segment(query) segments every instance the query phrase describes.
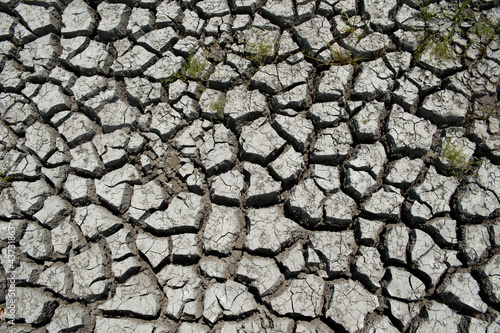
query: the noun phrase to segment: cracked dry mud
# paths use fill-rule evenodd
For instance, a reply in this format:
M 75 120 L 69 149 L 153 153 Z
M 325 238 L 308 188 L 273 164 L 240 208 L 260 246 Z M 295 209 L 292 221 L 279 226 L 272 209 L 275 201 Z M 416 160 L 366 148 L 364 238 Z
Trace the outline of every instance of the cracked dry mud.
M 2 179 L 0 183 L 0 308 L 15 303 L 15 320 L 0 323 L 1 332 L 193 333 L 212 332 L 322 332 L 500 332 L 500 117 L 497 109 L 500 77 L 500 13 L 498 0 L 472 1 L 460 12 L 457 3 L 414 0 L 109 0 L 0 0 L 0 143 Z M 449 35 L 447 55 L 440 56 L 432 44 L 438 34 Z

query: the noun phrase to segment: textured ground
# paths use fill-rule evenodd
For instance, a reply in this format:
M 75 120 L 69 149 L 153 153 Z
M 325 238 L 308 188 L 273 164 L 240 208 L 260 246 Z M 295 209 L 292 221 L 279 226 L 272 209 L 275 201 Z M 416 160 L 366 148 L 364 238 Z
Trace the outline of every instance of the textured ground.
M 500 75 L 500 13 L 497 2 L 473 2 L 460 9 L 460 4 L 442 2 L 424 6 L 420 0 L 324 0 L 299 2 L 294 0 L 128 0 L 103 2 L 87 0 L 0 0 L 0 146 L 2 173 L 0 200 L 0 297 L 16 307 L 15 325 L 0 324 L 1 332 L 126 332 L 143 333 L 178 332 L 500 332 L 500 205 L 500 123 L 497 110 Z

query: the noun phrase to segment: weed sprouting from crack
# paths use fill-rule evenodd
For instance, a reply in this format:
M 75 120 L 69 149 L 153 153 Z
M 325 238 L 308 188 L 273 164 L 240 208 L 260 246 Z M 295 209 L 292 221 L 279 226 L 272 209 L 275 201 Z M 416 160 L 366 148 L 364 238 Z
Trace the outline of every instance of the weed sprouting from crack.
M 431 18 L 435 17 L 445 19 L 451 21 L 451 26 L 445 35 L 437 33 L 426 33 L 424 40 L 413 55 L 418 59 L 427 50 L 438 59 L 443 60 L 455 58 L 458 55 L 453 52 L 452 38 L 456 33 L 460 34 L 464 32 L 456 31 L 462 22 L 467 21 L 472 25 L 468 28 L 468 32 L 477 36 L 479 40 L 472 42 L 471 45 L 478 44 L 483 55 L 486 50 L 486 46 L 488 42 L 500 34 L 500 26 L 493 23 L 486 17 L 482 14 L 468 13 L 464 11 L 471 1 L 465 0 L 452 14 L 448 13 L 439 13 L 432 10 L 428 3 L 423 5 L 420 10 L 422 14 L 424 22 L 428 22 Z
M 344 12 L 345 21 L 348 26 L 348 27 L 344 32 L 350 35 L 356 34 L 355 33 L 357 29 L 356 26 L 357 15 L 353 15 L 352 19 L 348 17 L 348 15 Z
M 462 12 L 465 7 L 467 6 L 470 1 L 471 0 L 465 0 L 459 8 L 452 18 L 452 26 L 447 36 L 446 35 L 446 40 L 449 40 L 455 31 L 456 27 L 458 24 L 459 23 L 466 19 L 466 17 L 462 16 Z
M 479 17 L 474 25 L 471 30 L 478 36 L 482 42 L 486 42 L 492 39 L 500 34 L 500 26 L 493 23 L 487 18 L 485 17 Z
M 266 60 L 270 57 L 274 56 L 274 50 L 277 42 L 268 37 L 263 34 L 257 33 L 257 41 L 250 42 L 245 40 L 244 42 L 245 46 L 245 58 L 249 60 L 253 63 L 260 67 L 265 64 Z
M 352 51 L 341 48 L 337 45 L 332 45 L 323 39 L 330 52 L 331 57 L 330 61 L 319 59 L 308 55 L 304 53 L 304 56 L 324 64 L 325 65 L 334 65 L 338 66 L 351 65 L 356 68 L 360 65 L 359 64 L 366 58 L 363 56 L 358 56 Z
M 495 106 L 488 110 L 486 106 L 483 103 L 481 109 L 481 114 L 474 113 L 473 119 L 484 120 L 489 120 L 493 113 L 500 108 L 500 103 L 497 103 Z
M 327 45 L 330 51 L 332 58 L 331 64 L 342 65 L 340 66 L 349 65 L 353 65 L 351 66 L 357 67 L 364 57 L 361 56 L 357 56 L 354 52 L 350 51 L 343 52 L 343 50 L 340 50 L 327 43 Z
M 196 80 L 200 80 L 205 79 L 205 71 L 208 65 L 208 61 L 206 60 L 201 61 L 194 57 L 193 57 L 189 59 L 189 64 L 186 68 L 185 71 L 185 75 L 189 78 Z
M 210 121 L 211 123 L 215 123 L 217 121 L 221 121 L 226 125 L 227 125 L 231 122 L 231 118 L 228 116 L 224 116 L 224 112 L 225 106 L 227 101 L 225 96 L 220 96 L 220 95 L 215 99 L 211 100 L 204 103 L 204 106 L 208 108 L 213 112 L 210 116 Z
M 428 34 L 424 39 L 422 43 L 418 47 L 414 53 L 414 57 L 419 60 L 424 53 L 428 52 L 432 55 L 437 59 L 442 60 L 454 59 L 457 55 L 454 51 L 450 39 L 449 39 L 438 34 Z
M 223 116 L 225 106 L 226 102 L 226 98 L 225 97 L 219 96 L 218 98 L 208 103 L 208 107 L 220 115 Z
M 457 144 L 452 143 L 451 139 L 447 138 L 444 143 L 443 147 L 441 151 L 440 156 L 444 161 L 444 162 L 448 162 L 449 165 L 446 171 L 449 175 L 453 176 L 460 181 L 481 162 L 475 158 L 470 158 L 464 151 L 459 148 Z
M 369 21 L 365 23 L 361 33 L 357 33 L 358 29 L 356 25 L 357 15 L 352 16 L 352 22 L 349 17 L 344 13 L 346 20 L 347 24 L 349 27 L 346 32 L 348 34 L 356 37 L 356 44 L 357 42 L 358 44 L 365 34 L 367 28 L 369 23 Z
M 429 2 L 424 2 L 420 7 L 420 11 L 422 14 L 422 18 L 423 16 L 424 23 L 426 23 L 432 18 L 437 16 L 437 13 L 432 10 L 431 9 L 429 6 Z
M 189 56 L 187 60 L 182 68 L 178 72 L 167 79 L 163 80 L 162 83 L 166 88 L 168 85 L 178 80 L 180 80 L 184 82 L 190 79 L 200 82 L 206 79 L 206 74 L 205 72 L 209 64 L 207 60 L 200 61 L 199 59 L 193 56 Z
M 447 38 L 443 39 L 438 38 L 433 40 L 434 43 L 433 48 L 433 54 L 439 59 L 450 59 L 454 56 L 454 52 L 452 51 L 452 47 Z
M 418 60 L 424 52 L 428 51 L 438 59 L 442 60 L 451 59 L 456 57 L 451 41 L 452 37 L 455 33 L 458 26 L 461 22 L 475 18 L 473 15 L 467 15 L 463 13 L 464 10 L 470 2 L 470 0 L 465 0 L 452 15 L 436 12 L 431 9 L 428 3 L 421 6 L 420 10 L 422 14 L 424 22 L 427 23 L 431 18 L 436 17 L 451 20 L 451 26 L 445 35 L 438 33 L 426 33 L 426 36 L 424 40 L 419 46 L 415 52 L 414 55 Z
M 496 37 L 500 35 L 500 25 L 492 23 L 487 17 L 481 14 L 474 18 L 475 22 L 469 31 L 476 36 L 477 36 L 477 40 L 475 40 L 469 45 L 473 47 L 478 47 L 481 53 L 481 57 L 485 55 L 488 43 Z
M 0 170 L 0 181 L 9 181 L 10 179 L 10 177 L 8 175 L 9 169 L 4 169 Z
M 5 182 L 6 182 L 11 180 L 8 174 L 11 170 L 11 165 L 8 164 L 10 163 L 6 161 L 6 157 L 7 153 L 6 152 L 2 152 L 0 155 L 0 181 Z

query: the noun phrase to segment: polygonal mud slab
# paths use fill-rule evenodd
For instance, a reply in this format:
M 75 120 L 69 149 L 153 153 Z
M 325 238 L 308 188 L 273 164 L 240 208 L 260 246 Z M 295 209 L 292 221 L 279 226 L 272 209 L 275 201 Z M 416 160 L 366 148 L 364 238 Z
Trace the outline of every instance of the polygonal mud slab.
M 343 328 L 349 332 L 355 332 L 364 327 L 364 320 L 367 314 L 373 311 L 379 304 L 378 298 L 366 291 L 360 283 L 350 280 L 338 280 L 333 286 L 333 293 L 326 314 L 327 317 L 343 327 Z

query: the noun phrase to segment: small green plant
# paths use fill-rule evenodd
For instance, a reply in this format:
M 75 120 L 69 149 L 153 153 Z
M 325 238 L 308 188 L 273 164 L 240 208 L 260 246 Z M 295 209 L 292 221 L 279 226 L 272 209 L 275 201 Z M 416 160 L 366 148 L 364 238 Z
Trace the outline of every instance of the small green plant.
M 274 326 L 274 322 L 272 318 L 270 316 L 266 315 L 265 316 L 266 318 L 270 327 L 273 328 Z
M 330 65 L 340 65 L 342 66 L 347 65 L 351 65 L 357 67 L 364 57 L 358 56 L 354 53 L 348 50 L 340 49 L 331 45 L 327 43 L 327 45 L 330 51 L 332 59 Z
M 437 16 L 437 13 L 430 8 L 429 3 L 425 3 L 420 7 L 420 11 L 421 11 L 424 22 L 426 23 L 432 18 Z
M 304 56 L 324 64 L 327 65 L 336 65 L 338 66 L 351 65 L 355 67 L 359 66 L 359 63 L 366 57 L 357 55 L 349 50 L 342 48 L 336 44 L 332 45 L 323 38 L 322 38 L 329 51 L 330 51 L 331 59 L 330 61 L 327 61 L 313 57 L 303 52 Z
M 252 42 L 246 42 L 246 58 L 252 62 L 258 64 L 259 67 L 265 63 L 267 58 L 273 56 L 274 52 L 275 42 L 268 37 L 264 36 L 258 36 L 258 41 Z
M 199 59 L 193 56 L 190 56 L 184 65 L 178 72 L 167 79 L 163 80 L 162 82 L 164 86 L 168 86 L 169 84 L 174 82 L 179 79 L 185 82 L 188 78 L 197 81 L 201 81 L 206 79 L 205 72 L 209 64 L 207 60 L 200 61 Z
M 467 17 L 463 15 L 462 14 L 463 9 L 467 6 L 470 1 L 471 0 L 465 0 L 454 15 L 452 19 L 453 23 L 449 33 L 446 38 L 448 41 L 453 34 L 458 23 L 459 23 L 466 19 Z
M 500 108 L 500 103 L 497 103 L 494 107 L 488 108 L 487 108 L 485 104 L 482 104 L 481 109 L 481 114 L 477 114 L 477 111 L 474 115 L 474 119 L 484 120 L 488 120 L 491 117 L 494 112 Z
M 196 58 L 192 57 L 188 62 L 188 65 L 185 70 L 185 75 L 189 78 L 193 79 L 198 80 L 204 79 L 205 71 L 209 63 L 205 60 L 201 61 Z
M 350 52 L 344 52 L 336 50 L 331 49 L 332 60 L 332 64 L 335 64 L 343 66 L 346 65 L 350 65 L 357 66 L 358 64 L 361 60 L 361 58 L 357 57 L 354 53 Z
M 488 19 L 484 19 L 486 20 L 481 20 L 476 23 L 475 27 L 474 27 L 477 34 L 483 40 L 489 40 L 495 37 L 499 32 L 499 27 L 490 22 Z
M 215 100 L 214 100 L 209 103 L 209 107 L 215 112 L 216 112 L 222 116 L 224 112 L 224 108 L 226 103 L 226 99 L 224 97 L 220 96 Z
M 452 58 L 456 57 L 450 39 L 437 34 L 435 35 L 427 35 L 423 42 L 418 47 L 414 54 L 415 58 L 419 59 L 424 53 L 428 52 L 436 58 L 440 60 L 452 59 Z
M 431 7 L 428 1 L 421 5 L 420 10 L 423 19 L 426 24 L 431 18 L 438 18 L 447 20 L 451 21 L 452 25 L 447 38 L 451 37 L 453 34 L 455 29 L 458 24 L 464 21 L 473 19 L 476 17 L 470 12 L 464 12 L 464 10 L 470 2 L 470 0 L 464 0 L 459 8 L 460 1 L 457 2 L 456 10 L 452 11 L 450 7 L 449 11 L 447 8 L 441 8 L 439 12 L 437 10 L 439 9 Z
M 346 19 L 345 21 L 348 27 L 344 32 L 350 35 L 353 35 L 357 29 L 356 25 L 357 15 L 355 15 L 351 18 L 350 19 L 346 13 L 344 13 L 344 15 Z
M 500 34 L 500 26 L 493 23 L 486 16 L 480 15 L 475 18 L 475 22 L 470 30 L 479 37 L 480 42 L 486 44 L 490 40 L 494 38 Z
M 9 171 L 8 169 L 4 169 L 0 170 L 0 180 L 3 181 L 9 181 L 10 179 L 11 178 L 7 176 L 7 175 Z
M 428 22 L 433 17 L 437 17 L 451 21 L 451 26 L 448 30 L 447 34 L 445 35 L 438 33 L 427 33 L 424 40 L 415 52 L 414 56 L 418 59 L 424 52 L 429 51 L 438 59 L 443 60 L 454 58 L 457 55 L 453 51 L 453 46 L 451 42 L 452 37 L 454 34 L 457 27 L 461 22 L 474 18 L 474 16 L 465 14 L 464 10 L 471 0 L 465 0 L 456 11 L 451 14 L 449 13 L 438 13 L 433 11 L 428 4 L 421 7 L 421 14 L 422 12 L 424 22 Z
M 345 28 L 343 32 L 347 34 L 348 36 L 352 36 L 356 37 L 356 43 L 360 43 L 359 42 L 363 37 L 364 36 L 368 26 L 369 22 L 369 21 L 365 22 L 362 31 L 359 24 L 361 22 L 357 22 L 358 18 L 357 14 L 353 15 L 355 16 L 350 17 L 344 12 L 343 14 L 347 28 Z M 361 30 L 361 32 L 358 31 Z
M 447 138 L 443 144 L 442 150 L 440 155 L 444 162 L 448 162 L 449 166 L 446 171 L 453 176 L 458 180 L 460 180 L 464 178 L 466 174 L 470 172 L 479 162 L 475 158 L 471 158 L 460 149 L 457 144 L 452 143 L 451 139 Z
M 452 50 L 452 46 L 448 39 L 447 38 L 443 39 L 435 38 L 437 39 L 434 39 L 431 45 L 432 45 L 432 53 L 439 59 L 449 59 L 453 58 L 455 54 Z
M 253 29 L 254 36 L 248 39 L 244 36 L 240 35 L 235 36 L 239 43 L 244 44 L 244 57 L 249 60 L 255 65 L 259 67 L 265 64 L 268 59 L 274 56 L 276 46 L 278 42 L 269 36 L 265 33 L 261 31 L 256 28 Z

